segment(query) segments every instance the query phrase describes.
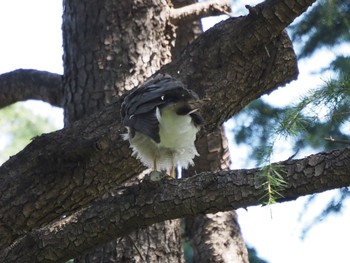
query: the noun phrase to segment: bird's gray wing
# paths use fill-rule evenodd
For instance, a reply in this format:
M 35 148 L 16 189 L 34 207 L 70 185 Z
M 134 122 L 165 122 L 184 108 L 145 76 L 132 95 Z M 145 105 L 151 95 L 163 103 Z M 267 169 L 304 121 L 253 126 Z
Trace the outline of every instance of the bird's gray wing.
M 146 82 L 146 84 L 138 88 L 128 96 L 126 98 L 129 113 L 136 114 L 140 114 L 148 112 L 162 105 L 176 102 L 182 99 L 188 99 L 188 90 L 184 88 L 183 83 L 172 78 L 164 78 L 158 80 L 155 82 Z
M 143 114 L 135 115 L 131 118 L 125 122 L 125 126 L 127 126 L 134 130 L 143 134 L 149 137 L 155 141 L 156 143 L 160 143 L 159 126 L 159 124 L 155 114 L 145 113 Z
M 126 96 L 122 106 L 121 112 L 123 124 L 131 128 L 148 136 L 158 143 L 160 142 L 159 131 L 159 124 L 156 115 L 156 107 L 162 108 L 160 107 L 181 101 L 193 100 L 197 100 L 198 96 L 193 92 L 184 87 L 183 83 L 167 75 L 166 75 L 161 78 L 156 78 L 146 82 L 127 96 Z

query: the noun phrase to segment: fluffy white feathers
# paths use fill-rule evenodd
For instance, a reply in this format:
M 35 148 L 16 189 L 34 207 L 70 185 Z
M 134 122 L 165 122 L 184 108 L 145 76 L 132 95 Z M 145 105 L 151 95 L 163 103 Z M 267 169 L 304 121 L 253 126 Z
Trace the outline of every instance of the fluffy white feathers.
M 183 83 L 175 79 L 168 75 L 159 75 L 147 81 L 128 95 L 125 98 L 121 108 L 121 115 L 123 123 L 128 128 L 128 138 L 134 154 L 147 166 L 156 170 L 165 170 L 169 171 L 171 176 L 175 178 L 175 166 L 186 168 L 193 163 L 193 158 L 198 154 L 194 144 L 196 135 L 204 121 L 198 110 L 200 101 L 196 93 L 184 87 Z
M 169 172 L 172 166 L 179 166 L 182 168 L 187 168 L 188 166 L 193 164 L 193 159 L 198 153 L 194 144 L 199 127 L 195 126 L 190 115 L 178 115 L 175 111 L 174 104 L 161 109 L 157 108 L 155 113 L 158 121 L 159 121 L 159 127 L 160 143 L 157 143 L 147 136 L 136 131 L 134 137 L 129 138 L 133 154 L 144 163 L 147 167 L 153 167 L 155 158 L 157 161 L 157 170 L 166 170 Z

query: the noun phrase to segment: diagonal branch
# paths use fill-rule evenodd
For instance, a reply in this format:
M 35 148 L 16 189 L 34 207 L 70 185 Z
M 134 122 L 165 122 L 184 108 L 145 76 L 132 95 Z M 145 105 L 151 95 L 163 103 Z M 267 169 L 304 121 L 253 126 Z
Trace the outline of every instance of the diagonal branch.
M 44 255 L 51 255 L 50 261 L 62 261 L 111 240 L 129 233 L 135 229 L 145 227 L 154 223 L 170 219 L 196 215 L 202 213 L 214 213 L 220 211 L 225 211 L 260 204 L 264 191 L 258 178 L 259 169 L 245 170 L 223 171 L 215 173 L 203 173 L 184 180 L 167 180 L 156 182 L 144 181 L 138 185 L 119 190 L 115 195 L 95 203 L 88 207 L 66 218 L 39 229 L 32 231 L 22 238 L 18 240 L 8 249 L 1 252 L 0 259 L 4 262 L 16 262 L 33 261 L 40 262 Z M 348 174 L 350 159 L 350 147 L 326 153 L 320 153 L 298 160 L 290 160 L 276 164 L 282 165 L 287 173 L 283 176 L 288 186 L 279 193 L 284 197 L 279 201 L 291 200 L 303 195 L 316 193 L 335 188 L 344 187 L 350 185 L 350 178 Z
M 131 156 L 128 145 L 120 136 L 124 131 L 120 124 L 119 110 L 120 101 L 99 112 L 73 124 L 69 128 L 39 137 L 21 152 L 0 167 L 0 232 L 3 236 L 0 240 L 0 247 L 6 247 L 16 239 L 32 229 L 42 226 L 63 215 L 79 209 L 106 192 L 116 187 L 126 180 L 138 174 L 143 169 L 142 165 Z M 180 58 L 164 67 L 161 71 L 172 74 L 185 82 L 203 97 L 211 97 L 204 109 L 208 133 L 233 114 L 237 112 L 254 99 L 297 77 L 296 59 L 289 39 L 281 26 L 268 37 L 253 37 L 249 30 L 258 27 L 257 23 L 264 23 L 267 28 L 271 27 L 270 20 L 260 18 L 264 12 L 255 19 L 251 15 L 238 19 L 230 19 L 208 31 L 200 37 L 187 48 Z M 293 5 L 293 11 L 284 22 L 285 26 L 305 10 L 312 1 L 287 1 L 288 5 L 297 3 L 298 9 Z M 265 5 L 272 10 L 279 10 L 280 3 L 284 1 L 269 0 L 259 7 L 264 11 Z M 248 45 L 246 50 L 244 43 Z
M 54 106 L 61 107 L 63 106 L 63 93 L 62 76 L 58 74 L 48 72 L 29 69 L 20 69 L 0 75 L 0 108 L 2 108 L 16 102 L 31 99 L 41 100 L 49 103 Z
M 191 4 L 183 7 L 172 9 L 170 11 L 170 17 L 171 21 L 175 24 L 182 23 L 186 21 L 195 21 L 205 17 L 214 16 L 225 14 L 230 15 L 231 9 L 229 0 L 210 0 L 204 2 Z
M 247 16 L 236 18 L 231 18 L 217 25 L 200 36 L 175 60 L 162 68 L 160 72 L 166 72 L 171 75 L 179 78 L 193 89 L 202 97 L 211 97 L 214 93 L 218 98 L 218 104 L 205 107 L 204 112 L 209 113 L 203 117 L 213 119 L 212 113 L 214 108 L 220 117 L 207 126 L 212 131 L 217 123 L 221 124 L 229 117 L 242 108 L 236 105 L 245 105 L 262 95 L 254 92 L 259 87 L 263 87 L 266 93 L 270 92 L 278 86 L 284 85 L 297 77 L 298 71 L 296 64 L 296 59 L 291 42 L 283 31 L 293 20 L 307 9 L 315 0 L 298 1 L 294 0 L 267 0 L 253 8 Z M 235 101 L 237 92 L 241 92 L 244 96 Z M 229 105 L 223 106 L 228 99 L 231 103 Z M 282 74 L 286 78 L 279 78 Z

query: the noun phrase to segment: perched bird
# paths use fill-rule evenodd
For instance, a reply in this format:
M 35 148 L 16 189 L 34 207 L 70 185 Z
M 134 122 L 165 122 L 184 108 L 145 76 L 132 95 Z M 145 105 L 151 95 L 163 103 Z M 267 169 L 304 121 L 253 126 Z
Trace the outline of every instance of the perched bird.
M 199 99 L 197 94 L 186 88 L 182 82 L 173 78 L 169 75 L 165 74 L 159 74 L 147 81 L 128 95 L 125 98 L 121 108 L 122 123 L 127 127 L 128 133 L 126 137 L 129 141 L 134 154 L 148 167 L 156 171 L 167 170 L 171 177 L 175 178 L 175 167 L 187 168 L 188 166 L 193 164 L 193 159 L 198 153 L 194 144 L 197 133 L 203 123 L 203 119 L 199 111 Z

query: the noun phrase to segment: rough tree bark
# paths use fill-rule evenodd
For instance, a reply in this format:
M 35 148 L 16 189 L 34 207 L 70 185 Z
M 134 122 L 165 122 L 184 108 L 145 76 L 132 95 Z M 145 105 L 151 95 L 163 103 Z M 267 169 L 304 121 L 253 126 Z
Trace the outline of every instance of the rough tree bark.
M 118 50 L 108 50 L 108 41 L 116 41 L 111 28 L 90 28 L 106 46 L 100 50 L 94 44 L 88 47 L 90 55 L 100 59 L 99 67 L 90 64 L 90 56 L 67 63 L 83 71 L 92 69 L 97 75 L 88 76 L 81 73 L 77 76 L 64 76 L 64 83 L 74 94 L 65 93 L 65 110 L 70 112 L 69 104 L 79 99 L 77 93 L 85 92 L 83 83 L 91 87 L 87 93 L 80 95 L 90 101 L 65 116 L 67 125 L 66 129 L 38 137 L 22 151 L 0 167 L 0 221 L 1 245 L 0 261 L 17 262 L 31 262 L 60 261 L 80 254 L 117 237 L 157 222 L 202 213 L 212 213 L 259 203 L 262 192 L 256 188 L 260 185 L 253 176 L 258 170 L 234 172 L 206 173 L 184 180 L 157 183 L 156 187 L 146 181 L 138 185 L 119 190 L 119 194 L 94 203 L 93 201 L 142 171 L 144 167 L 130 156 L 129 145 L 120 138 L 122 131 L 119 115 L 120 99 L 116 96 L 115 102 L 109 106 L 103 106 L 111 101 L 109 95 L 110 88 L 127 87 L 129 83 L 137 84 L 141 81 L 123 66 L 116 81 L 105 81 L 103 76 L 112 74 L 118 64 L 113 64 L 110 59 Z M 159 70 L 179 78 L 203 97 L 211 98 L 204 110 L 207 124 L 204 131 L 211 132 L 224 121 L 254 99 L 295 78 L 297 74 L 295 56 L 289 39 L 282 30 L 315 1 L 286 1 L 269 0 L 251 9 L 247 17 L 229 19 L 199 37 L 176 59 Z M 292 161 L 286 164 L 288 188 L 282 193 L 287 198 L 295 198 L 300 195 L 348 185 L 349 148 L 326 154 L 315 155 L 300 161 Z M 66 11 L 71 13 L 72 25 L 82 26 L 82 32 L 89 32 L 82 21 L 74 21 L 75 8 L 93 8 L 88 5 L 75 5 L 74 1 L 66 1 L 71 7 Z M 109 7 L 100 9 L 100 20 L 95 21 L 99 25 L 109 21 L 108 11 L 114 10 L 113 1 L 98 1 Z M 101 95 L 92 88 L 99 86 L 107 90 L 106 95 Z M 170 21 L 170 12 L 162 14 L 162 10 L 156 8 L 166 21 Z M 127 56 L 126 61 L 145 63 Z M 166 3 L 160 1 L 157 6 L 163 5 L 168 12 Z M 142 13 L 147 16 L 148 4 Z M 81 119 L 85 110 L 89 115 Z M 95 108 L 102 108 L 91 115 Z M 77 53 L 83 47 L 75 47 Z M 147 76 L 141 71 L 137 75 Z M 95 84 L 89 84 L 90 77 Z M 125 82 L 118 84 L 120 79 Z
M 234 263 L 243 262 L 249 262 L 247 249 L 244 242 L 237 219 L 237 215 L 235 211 L 228 211 L 226 212 L 221 212 L 214 214 L 201 215 L 187 221 L 187 227 L 191 240 L 191 242 L 194 248 L 194 261 L 199 263 L 203 262 L 230 262 Z M 197 229 L 201 231 L 196 232 Z
M 124 236 L 136 228 L 140 228 L 169 219 L 196 215 L 204 213 L 213 213 L 260 204 L 265 193 L 261 181 L 257 175 L 261 169 L 251 169 L 247 170 L 239 170 L 202 173 L 184 180 L 165 180 L 158 182 L 152 182 L 146 180 L 139 184 L 120 190 L 115 196 L 93 203 L 85 209 L 80 210 L 72 215 L 32 231 L 17 241 L 0 255 L 2 261 L 7 257 L 13 262 L 54 261 L 66 259 L 90 249 L 100 243 L 120 236 Z M 350 184 L 349 170 L 350 156 L 350 147 L 328 153 L 321 153 L 298 160 L 288 160 L 277 164 L 282 165 L 287 173 L 283 175 L 288 186 L 280 192 L 283 197 L 279 201 L 293 200 L 299 196 L 341 187 Z
M 65 102 L 64 109 L 66 126 L 70 125 L 74 121 L 95 112 L 113 101 L 127 90 L 131 89 L 144 81 L 163 65 L 171 60 L 171 47 L 174 37 L 167 13 L 168 7 L 167 2 L 160 0 L 126 1 L 128 0 L 114 1 L 110 0 L 85 2 L 65 0 L 63 18 L 64 70 Z

